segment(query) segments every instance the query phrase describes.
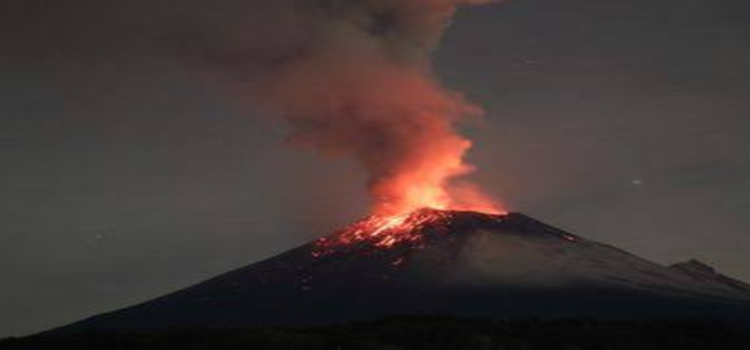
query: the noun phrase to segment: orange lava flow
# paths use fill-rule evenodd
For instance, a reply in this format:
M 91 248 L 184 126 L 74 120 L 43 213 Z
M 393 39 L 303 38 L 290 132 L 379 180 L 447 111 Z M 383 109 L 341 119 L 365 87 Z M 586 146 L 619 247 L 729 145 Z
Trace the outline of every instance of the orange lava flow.
M 406 214 L 385 216 L 381 215 L 373 215 L 357 222 L 347 227 L 330 237 L 322 238 L 317 241 L 317 249 L 314 253 L 315 256 L 325 255 L 343 247 L 364 244 L 374 248 L 384 250 L 405 244 L 419 245 L 425 235 L 423 229 L 428 226 L 432 229 L 447 229 L 453 218 L 452 211 L 438 210 L 431 208 L 423 208 Z M 502 215 L 506 212 L 496 212 L 492 214 Z
M 448 215 L 441 211 L 426 209 L 406 214 L 389 216 L 373 215 L 351 225 L 330 238 L 322 238 L 317 242 L 320 252 L 331 250 L 338 246 L 345 246 L 363 243 L 382 249 L 387 249 L 402 243 L 421 241 L 422 236 L 418 229 L 441 220 L 449 220 Z

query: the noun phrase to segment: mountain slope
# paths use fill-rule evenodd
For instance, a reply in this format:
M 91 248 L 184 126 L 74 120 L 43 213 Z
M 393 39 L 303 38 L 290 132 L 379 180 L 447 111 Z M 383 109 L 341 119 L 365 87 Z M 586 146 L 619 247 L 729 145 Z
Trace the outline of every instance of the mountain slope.
M 726 281 L 694 276 L 690 269 L 661 266 L 618 249 L 562 231 L 520 214 L 492 215 L 470 212 L 424 210 L 410 218 L 415 224 L 406 232 L 400 232 L 397 240 L 389 240 L 388 233 L 368 231 L 365 220 L 324 239 L 146 303 L 79 322 L 54 331 L 59 332 L 90 330 L 151 330 L 193 327 L 240 327 L 252 325 L 293 325 L 316 324 L 374 318 L 390 314 L 441 313 L 475 317 L 599 317 L 603 318 L 702 317 L 741 318 L 750 315 L 750 292 Z M 352 233 L 370 235 L 352 239 Z
M 697 260 L 689 260 L 691 261 L 681 263 L 673 264 L 671 268 L 678 270 L 703 284 L 710 286 L 721 285 L 742 294 L 750 293 L 750 284 L 734 279 L 717 272 L 714 268 L 704 263 Z

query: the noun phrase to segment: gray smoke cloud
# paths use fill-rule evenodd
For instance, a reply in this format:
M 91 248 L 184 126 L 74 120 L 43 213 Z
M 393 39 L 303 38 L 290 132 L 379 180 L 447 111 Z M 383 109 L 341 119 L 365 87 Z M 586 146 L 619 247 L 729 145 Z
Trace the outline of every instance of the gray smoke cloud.
M 455 131 L 458 123 L 482 115 L 482 109 L 467 101 L 462 95 L 443 86 L 432 70 L 431 56 L 459 6 L 485 4 L 490 0 L 327 0 L 221 1 L 189 0 L 178 2 L 134 0 L 126 2 L 101 2 L 81 0 L 59 5 L 29 0 L 15 5 L 37 14 L 25 20 L 0 14 L 5 26 L 14 28 L 13 34 L 2 30 L 0 36 L 7 45 L 38 48 L 40 57 L 54 51 L 60 60 L 68 55 L 71 62 L 84 66 L 91 58 L 87 54 L 133 55 L 162 53 L 204 69 L 242 103 L 262 110 L 261 114 L 283 118 L 291 127 L 290 143 L 300 147 L 355 162 L 365 171 L 375 213 L 393 214 L 425 207 L 496 211 L 495 205 L 461 177 L 474 169 L 463 160 L 472 143 Z M 51 13 L 64 30 L 47 31 L 44 13 Z M 26 62 L 26 55 L 11 55 L 9 59 Z
M 304 1 L 286 0 L 260 5 L 250 20 L 221 36 L 225 41 L 213 44 L 211 61 L 223 69 L 223 78 L 229 78 L 237 95 L 250 100 L 272 114 L 285 119 L 292 126 L 291 143 L 327 155 L 350 159 L 356 162 L 366 171 L 374 212 L 390 214 L 411 211 L 425 206 L 457 209 L 496 210 L 493 204 L 468 183 L 453 180 L 474 170 L 463 160 L 472 143 L 457 133 L 454 126 L 465 119 L 482 115 L 482 110 L 442 85 L 431 69 L 431 55 L 459 6 L 486 3 L 490 1 L 444 0 L 372 0 L 350 1 L 334 0 Z

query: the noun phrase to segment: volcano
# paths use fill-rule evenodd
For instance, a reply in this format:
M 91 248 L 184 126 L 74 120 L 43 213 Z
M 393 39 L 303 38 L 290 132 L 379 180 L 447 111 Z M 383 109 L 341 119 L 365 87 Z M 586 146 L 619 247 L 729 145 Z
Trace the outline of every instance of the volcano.
M 464 317 L 501 318 L 531 317 L 549 319 L 576 317 L 611 319 L 694 318 L 746 319 L 750 313 L 750 286 L 720 274 L 705 264 L 693 261 L 668 267 L 638 257 L 622 250 L 586 239 L 517 213 L 495 215 L 482 213 L 425 209 L 391 221 L 367 218 L 329 236 L 269 259 L 228 273 L 199 284 L 136 306 L 97 316 L 57 329 L 51 333 L 86 331 L 147 331 L 180 328 L 236 328 L 261 325 L 320 325 L 377 318 L 397 314 L 446 314 Z

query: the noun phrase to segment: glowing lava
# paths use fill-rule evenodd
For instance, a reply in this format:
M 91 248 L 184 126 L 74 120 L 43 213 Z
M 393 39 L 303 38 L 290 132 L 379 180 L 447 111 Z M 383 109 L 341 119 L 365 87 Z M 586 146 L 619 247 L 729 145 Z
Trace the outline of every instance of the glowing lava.
M 427 208 L 423 208 L 406 214 L 388 216 L 380 215 L 372 215 L 347 227 L 330 237 L 322 238 L 317 241 L 317 249 L 313 254 L 317 256 L 325 255 L 333 252 L 340 248 L 355 245 L 365 245 L 384 250 L 407 244 L 419 246 L 425 237 L 425 230 L 426 226 L 435 231 L 447 231 L 456 212 Z M 492 213 L 500 216 L 508 214 L 505 212 Z

